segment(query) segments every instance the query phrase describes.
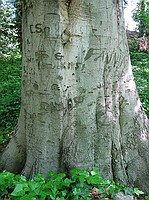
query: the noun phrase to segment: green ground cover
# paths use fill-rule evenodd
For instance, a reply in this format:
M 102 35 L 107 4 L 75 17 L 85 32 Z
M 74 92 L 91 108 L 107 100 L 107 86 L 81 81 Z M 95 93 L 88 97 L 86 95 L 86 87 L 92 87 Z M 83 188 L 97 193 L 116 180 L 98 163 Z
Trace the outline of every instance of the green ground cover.
M 99 170 L 95 168 L 90 172 L 84 170 L 76 169 L 69 170 L 69 176 L 64 173 L 57 174 L 52 171 L 48 173 L 47 180 L 42 174 L 36 174 L 33 179 L 29 180 L 23 175 L 15 175 L 9 172 L 4 172 L 0 173 L 0 200 L 4 199 L 11 200 L 37 200 L 35 199 L 44 200 L 93 200 L 97 199 L 102 200 L 109 200 L 114 198 L 118 192 L 122 192 L 126 195 L 133 195 L 135 200 L 140 199 L 149 200 L 149 196 L 145 196 L 144 193 L 137 188 L 130 188 L 124 185 L 109 179 L 103 179 L 100 175 Z

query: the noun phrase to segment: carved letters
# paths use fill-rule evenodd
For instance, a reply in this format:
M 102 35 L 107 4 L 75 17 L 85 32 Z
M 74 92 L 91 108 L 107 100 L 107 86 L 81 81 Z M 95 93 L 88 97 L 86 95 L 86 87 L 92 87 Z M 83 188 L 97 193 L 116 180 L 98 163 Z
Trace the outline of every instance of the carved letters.
M 36 33 L 44 33 L 45 37 L 46 37 L 50 36 L 51 32 L 51 28 L 49 27 L 44 27 L 42 24 L 38 23 L 40 24 L 30 25 L 30 32 L 31 34 Z
M 44 21 L 43 23 L 31 24 L 30 27 L 30 33 L 33 34 L 44 34 L 45 38 L 47 37 L 58 38 L 60 36 L 59 33 L 59 26 L 60 16 L 58 14 L 52 13 L 47 13 L 47 15 L 46 13 L 44 17 Z
M 63 110 L 63 103 L 61 102 L 51 102 L 49 103 L 45 102 L 41 102 L 40 109 L 45 112 L 49 112 L 50 110 L 50 112 L 59 111 Z

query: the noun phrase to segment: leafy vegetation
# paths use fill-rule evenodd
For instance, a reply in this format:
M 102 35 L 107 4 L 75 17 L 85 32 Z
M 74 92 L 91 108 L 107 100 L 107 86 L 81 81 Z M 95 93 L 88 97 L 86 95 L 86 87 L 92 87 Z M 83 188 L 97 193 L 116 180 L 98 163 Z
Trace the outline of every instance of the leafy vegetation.
M 1 59 L 0 62 L 0 70 L 1 74 L 0 79 L 0 106 L 0 143 L 3 143 L 7 141 L 9 135 L 14 129 L 16 125 L 19 113 L 20 107 L 21 86 L 21 55 L 19 54 L 15 54 L 17 55 L 12 55 Z
M 133 71 L 137 87 L 138 92 L 144 109 L 149 119 L 149 66 L 149 54 L 142 52 L 141 52 L 134 51 L 130 52 L 131 61 L 133 66 Z
M 137 7 L 133 13 L 133 17 L 134 21 L 136 21 L 138 24 L 139 35 L 140 37 L 147 36 L 149 35 L 149 2 L 146 0 L 140 0 L 140 1 L 137 5 Z
M 2 4 L 1 0 L 0 1 L 0 57 L 2 57 L 7 54 L 14 52 L 18 52 L 19 50 L 18 45 L 19 47 L 19 43 L 17 41 L 18 37 L 16 23 L 17 25 L 16 18 L 16 9 L 14 5 L 14 1 L 10 0 L 9 1 L 5 0 Z
M 48 174 L 47 180 L 42 174 L 36 174 L 33 179 L 29 180 L 23 175 L 15 175 L 9 172 L 4 172 L 0 173 L 0 199 L 19 200 L 34 200 L 38 199 L 43 200 L 72 200 L 81 200 L 85 199 L 86 200 L 101 199 L 101 200 L 114 198 L 116 194 L 121 191 L 126 195 L 135 195 L 136 199 L 145 193 L 136 188 L 132 189 L 124 185 L 117 183 L 112 180 L 106 180 L 101 177 L 98 170 L 95 168 L 90 172 L 84 170 L 76 169 L 70 170 L 69 177 L 63 173 L 57 174 L 51 170 Z M 147 200 L 147 196 L 146 199 Z

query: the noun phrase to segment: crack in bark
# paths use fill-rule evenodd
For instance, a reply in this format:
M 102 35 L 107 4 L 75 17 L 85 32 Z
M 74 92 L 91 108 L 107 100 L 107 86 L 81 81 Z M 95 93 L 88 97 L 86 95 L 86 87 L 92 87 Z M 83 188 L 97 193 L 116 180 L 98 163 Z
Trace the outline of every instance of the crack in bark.
M 116 180 L 115 174 L 114 171 L 115 173 L 114 166 L 114 158 L 113 154 L 114 156 L 113 147 L 113 141 L 112 139 L 111 150 L 111 166 L 112 172 L 113 180 Z
M 69 14 L 69 10 L 72 0 L 67 0 L 65 4 L 67 6 L 67 10 Z

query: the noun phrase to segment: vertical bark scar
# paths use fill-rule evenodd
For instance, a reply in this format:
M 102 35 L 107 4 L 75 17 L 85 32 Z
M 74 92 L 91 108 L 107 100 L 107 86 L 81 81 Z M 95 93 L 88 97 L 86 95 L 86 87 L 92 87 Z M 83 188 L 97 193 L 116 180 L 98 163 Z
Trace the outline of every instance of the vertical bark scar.
M 59 2 L 61 13 L 62 18 L 65 23 L 65 27 L 64 30 L 61 35 L 61 38 L 63 46 L 64 46 L 68 43 L 69 43 L 71 37 L 71 33 L 69 29 L 70 19 L 71 6 L 72 0 L 66 0 L 63 2 Z
M 67 0 L 65 4 L 67 8 L 68 14 L 69 12 L 69 10 L 72 0 Z
M 122 12 L 121 8 L 121 4 L 119 0 L 114 0 L 113 2 L 115 6 L 115 14 L 117 18 L 117 25 L 119 26 L 120 25 L 120 21 Z

